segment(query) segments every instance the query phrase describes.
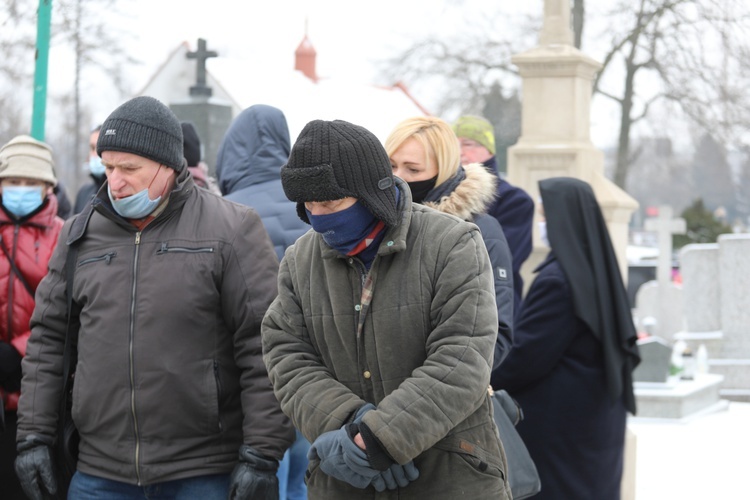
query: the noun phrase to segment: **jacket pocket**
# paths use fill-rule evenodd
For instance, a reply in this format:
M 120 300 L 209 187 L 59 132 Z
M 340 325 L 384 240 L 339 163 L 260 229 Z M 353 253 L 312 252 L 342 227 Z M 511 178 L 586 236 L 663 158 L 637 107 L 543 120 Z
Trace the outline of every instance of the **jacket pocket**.
M 212 253 L 215 251 L 213 247 L 192 247 L 170 246 L 164 241 L 157 250 L 156 254 L 161 255 L 169 253 Z
M 77 265 L 79 267 L 90 264 L 98 262 L 104 262 L 108 265 L 110 264 L 112 259 L 117 256 L 117 252 L 110 252 L 103 255 L 88 258 L 80 260 Z
M 436 444 L 435 448 L 448 452 L 457 457 L 477 473 L 484 474 L 499 478 L 505 480 L 506 474 L 502 467 L 500 456 L 495 457 L 486 450 L 474 442 L 459 436 L 448 436 Z

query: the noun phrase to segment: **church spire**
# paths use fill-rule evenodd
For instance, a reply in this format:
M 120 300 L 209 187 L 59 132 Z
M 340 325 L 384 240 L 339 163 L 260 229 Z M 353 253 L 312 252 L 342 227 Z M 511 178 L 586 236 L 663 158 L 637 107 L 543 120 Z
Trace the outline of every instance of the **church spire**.
M 308 22 L 306 18 L 305 23 L 305 34 L 303 39 L 295 51 L 295 69 L 300 71 L 314 82 L 317 82 L 318 78 L 316 74 L 316 52 L 307 35 Z

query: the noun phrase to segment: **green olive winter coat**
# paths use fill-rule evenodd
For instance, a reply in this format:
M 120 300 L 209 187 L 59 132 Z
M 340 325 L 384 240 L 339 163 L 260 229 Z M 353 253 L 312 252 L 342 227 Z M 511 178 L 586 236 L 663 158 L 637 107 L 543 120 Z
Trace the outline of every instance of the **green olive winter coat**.
M 186 170 L 180 174 L 165 209 L 141 231 L 113 212 L 105 187 L 93 202 L 95 208 L 78 250 L 72 295 L 81 312 L 72 413 L 81 437 L 78 471 L 131 484 L 148 484 L 196 476 L 232 472 L 243 442 L 278 460 L 294 439 L 293 428 L 279 407 L 262 361 L 260 324 L 268 306 L 275 297 L 278 260 L 257 213 L 197 187 Z M 24 376 L 19 411 L 18 441 L 31 434 L 55 437 L 62 375 L 63 345 L 66 323 L 66 241 L 79 216 L 65 223 L 50 264 L 50 270 L 37 289 L 37 306 L 31 320 L 32 331 L 23 365 Z
M 396 180 L 400 190 L 400 224 L 387 230 L 372 266 L 373 293 L 361 336 L 356 335 L 365 269 L 358 259 L 344 257 L 326 244 L 319 233 L 308 232 L 286 251 L 279 274 L 279 297 L 270 305 L 262 326 L 264 359 L 283 410 L 311 443 L 324 432 L 339 429 L 354 411 L 369 401 L 378 408 L 365 414 L 364 421 L 390 456 L 401 465 L 413 460 L 421 476 L 405 488 L 377 493 L 372 486 L 362 491 L 324 474 L 313 460 L 308 469 L 308 498 L 353 499 L 361 498 L 498 499 L 510 498 L 505 459 L 492 416 L 492 407 L 487 391 L 498 324 L 491 266 L 477 226 L 411 202 L 410 192 L 402 181 Z

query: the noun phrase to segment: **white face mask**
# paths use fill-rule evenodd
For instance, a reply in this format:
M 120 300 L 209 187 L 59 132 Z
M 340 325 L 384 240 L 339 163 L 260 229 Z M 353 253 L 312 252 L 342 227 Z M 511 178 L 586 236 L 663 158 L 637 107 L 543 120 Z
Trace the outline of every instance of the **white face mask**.
M 550 246 L 548 238 L 547 233 L 546 221 L 539 221 L 538 223 L 539 235 L 540 240 L 543 244 L 544 246 L 548 247 Z

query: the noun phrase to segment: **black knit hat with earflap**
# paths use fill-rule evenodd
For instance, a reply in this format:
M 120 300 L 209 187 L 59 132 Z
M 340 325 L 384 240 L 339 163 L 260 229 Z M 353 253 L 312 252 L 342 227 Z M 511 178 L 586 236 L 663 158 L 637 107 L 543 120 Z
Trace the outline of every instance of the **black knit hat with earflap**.
M 287 198 L 297 203 L 298 216 L 304 221 L 309 222 L 303 203 L 314 201 L 330 201 L 348 197 L 355 197 L 377 218 L 389 226 L 397 225 L 398 217 L 395 184 L 389 157 L 377 137 L 365 128 L 340 120 L 329 121 L 315 120 L 308 123 L 301 132 L 292 148 L 288 163 L 281 168 L 282 185 Z

